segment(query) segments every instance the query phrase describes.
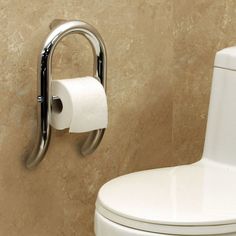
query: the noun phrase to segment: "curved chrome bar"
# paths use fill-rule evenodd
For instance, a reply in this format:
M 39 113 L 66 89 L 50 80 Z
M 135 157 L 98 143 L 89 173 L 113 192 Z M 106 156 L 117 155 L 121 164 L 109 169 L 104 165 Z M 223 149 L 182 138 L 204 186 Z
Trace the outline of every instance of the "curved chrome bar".
M 106 52 L 105 47 L 103 41 L 101 37 L 94 27 L 86 23 L 81 21 L 76 20 L 64 23 L 53 29 L 46 40 L 41 51 L 40 56 L 38 68 L 38 83 L 39 81 L 38 90 L 39 95 L 37 99 L 39 103 L 38 110 L 38 132 L 37 141 L 33 151 L 30 156 L 26 160 L 26 167 L 31 168 L 35 167 L 44 157 L 46 153 L 50 140 L 50 133 L 49 114 L 51 107 L 52 98 L 51 91 L 52 69 L 52 58 L 55 48 L 61 39 L 67 35 L 77 33 L 82 35 L 86 37 L 90 43 L 93 49 L 94 57 L 94 77 L 98 78 L 106 90 Z M 88 137 L 84 144 L 82 145 L 81 150 L 82 155 L 87 155 L 93 152 L 97 147 L 100 143 L 104 134 L 105 129 L 100 129 L 91 132 Z

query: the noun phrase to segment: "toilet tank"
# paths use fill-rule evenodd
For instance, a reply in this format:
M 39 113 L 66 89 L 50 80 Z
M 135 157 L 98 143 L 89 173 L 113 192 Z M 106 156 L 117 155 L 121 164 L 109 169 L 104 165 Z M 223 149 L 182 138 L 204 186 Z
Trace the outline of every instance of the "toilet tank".
M 215 59 L 214 66 L 212 86 L 208 116 L 207 127 L 205 142 L 204 147 L 203 158 L 207 158 L 219 162 L 232 165 L 236 165 L 236 47 L 230 47 L 217 52 Z

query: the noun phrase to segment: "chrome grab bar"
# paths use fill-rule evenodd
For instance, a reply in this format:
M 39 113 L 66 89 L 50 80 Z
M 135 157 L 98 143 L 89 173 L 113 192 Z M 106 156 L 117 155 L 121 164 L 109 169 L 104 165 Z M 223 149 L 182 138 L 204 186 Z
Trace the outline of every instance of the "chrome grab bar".
M 52 103 L 51 87 L 52 77 L 52 58 L 55 48 L 62 38 L 70 34 L 78 33 L 86 37 L 90 43 L 93 49 L 94 59 L 94 77 L 100 80 L 100 81 L 106 90 L 106 51 L 105 46 L 101 37 L 94 27 L 84 22 L 77 20 L 72 21 L 54 20 L 49 27 L 53 28 L 46 40 L 41 51 L 38 66 L 38 92 L 39 96 L 37 97 L 38 103 L 38 123 L 37 140 L 34 148 L 31 154 L 26 159 L 26 167 L 30 169 L 38 165 L 43 159 L 47 151 L 49 144 L 51 131 L 49 121 L 49 114 Z M 81 154 L 84 156 L 90 154 L 96 150 L 102 139 L 105 131 L 105 129 L 98 129 L 100 130 L 91 131 L 81 148 Z

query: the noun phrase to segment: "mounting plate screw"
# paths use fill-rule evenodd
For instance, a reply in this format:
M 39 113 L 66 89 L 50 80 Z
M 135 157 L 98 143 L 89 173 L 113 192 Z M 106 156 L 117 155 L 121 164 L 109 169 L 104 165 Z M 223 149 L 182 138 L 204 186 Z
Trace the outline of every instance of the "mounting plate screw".
M 40 103 L 42 103 L 44 99 L 43 96 L 37 96 L 37 101 Z

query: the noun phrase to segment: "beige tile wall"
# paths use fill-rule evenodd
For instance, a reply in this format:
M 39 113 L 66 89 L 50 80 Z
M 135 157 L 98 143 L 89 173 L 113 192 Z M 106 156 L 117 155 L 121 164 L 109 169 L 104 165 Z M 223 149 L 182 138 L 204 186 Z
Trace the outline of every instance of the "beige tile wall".
M 234 34 L 236 27 L 236 1 L 232 0 L 173 0 L 173 13 L 174 61 L 173 74 L 174 72 L 173 87 L 174 91 L 173 98 L 173 158 L 177 160 L 181 163 L 193 162 L 201 157 L 204 140 L 205 131 L 209 100 L 212 75 L 212 68 L 216 51 L 226 47 L 236 45 L 236 35 Z
M 213 59 L 216 51 L 221 48 L 236 44 L 235 30 L 236 26 L 236 2 L 228 0 L 106 0 L 50 0 L 12 0 L 8 1 L 0 0 L 0 21 L 1 25 L 0 38 L 0 92 L 1 96 L 0 109 L 0 236 L 92 236 L 94 204 L 99 187 L 109 179 L 132 171 L 193 162 L 200 159 L 203 145 L 209 97 Z M 82 19 L 92 24 L 99 30 L 105 41 L 108 53 L 108 73 L 109 127 L 98 151 L 85 159 L 78 154 L 78 145 L 86 136 L 70 134 L 66 131 L 53 131 L 52 139 L 47 156 L 38 168 L 32 171 L 27 171 L 22 164 L 24 154 L 29 152 L 34 142 L 36 126 L 36 82 L 37 59 L 41 43 L 49 31 L 48 26 L 54 18 L 75 19 Z M 91 74 L 92 68 L 91 50 L 87 42 L 79 36 L 68 36 L 56 49 L 53 66 L 54 79 L 81 76 Z

